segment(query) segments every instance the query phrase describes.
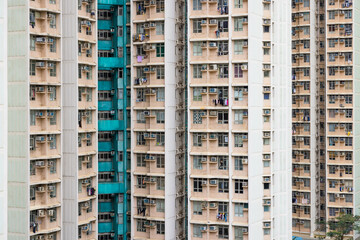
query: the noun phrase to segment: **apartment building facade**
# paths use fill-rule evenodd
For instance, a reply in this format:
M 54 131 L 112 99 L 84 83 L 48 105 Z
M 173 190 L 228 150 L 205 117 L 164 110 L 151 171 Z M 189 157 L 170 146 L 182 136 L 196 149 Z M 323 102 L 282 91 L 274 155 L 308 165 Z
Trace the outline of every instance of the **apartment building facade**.
M 313 236 L 313 232 L 318 228 L 317 222 L 325 220 L 325 209 L 324 180 L 326 176 L 324 165 L 325 163 L 325 98 L 325 63 L 324 59 L 325 55 L 325 10 L 324 1 L 292 1 L 292 63 L 293 67 L 292 72 L 292 118 L 293 122 L 292 131 L 292 144 L 293 148 L 292 157 L 293 165 L 292 169 L 293 175 L 292 183 L 293 193 L 292 199 L 293 231 L 294 235 L 308 237 Z
M 1 81 L 0 86 L 0 138 L 0 190 L 0 209 L 2 209 L 2 213 L 0 217 L 0 240 L 7 240 L 7 173 L 7 109 L 7 81 Z M 0 36 L 7 36 L 7 1 L 0 2 Z M 7 56 L 5 51 L 0 52 L 0 79 L 7 80 Z M 7 37 L 0 38 L 0 45 L 2 49 L 7 49 Z
M 357 40 L 355 27 L 359 20 L 356 11 L 358 2 L 345 0 L 341 1 L 334 0 L 316 1 L 293 1 L 292 5 L 293 39 L 292 51 L 293 74 L 293 163 L 293 235 L 303 237 L 325 236 L 327 230 L 324 224 L 317 224 L 321 222 L 333 220 L 342 213 L 349 214 L 357 214 L 358 197 L 356 191 L 356 169 L 357 165 L 356 156 L 358 145 L 356 135 L 357 84 L 358 70 L 356 66 Z M 350 232 L 347 237 L 352 237 L 355 232 Z
M 292 208 L 289 201 L 291 188 L 290 181 L 291 126 L 287 118 L 290 118 L 290 97 L 291 85 L 285 82 L 290 76 L 290 1 L 211 1 L 193 0 L 188 2 L 188 76 L 188 176 L 188 238 L 196 239 L 291 239 L 290 215 L 286 214 Z
M 9 116 L 8 137 L 9 141 L 8 156 L 9 172 L 8 188 L 12 189 L 8 195 L 8 239 L 97 239 L 97 201 L 96 197 L 97 175 L 97 93 L 96 1 L 47 1 L 35 0 L 18 2 L 8 1 L 8 66 Z
M 131 192 L 131 239 L 185 239 L 186 226 L 185 219 L 186 190 L 185 185 L 185 150 L 186 146 L 185 137 L 185 54 L 185 5 L 183 1 L 142 0 L 138 1 L 131 1 L 131 74 L 133 78 L 131 82 L 131 178 L 132 185 Z
M 286 81 L 290 76 L 290 1 L 227 1 L 193 0 L 188 2 L 188 76 L 188 169 L 188 239 L 291 239 L 291 217 L 288 213 L 291 208 L 290 198 L 291 186 L 290 162 L 291 140 L 290 111 L 291 85 Z
M 98 93 L 99 109 L 98 113 L 99 139 L 98 145 L 99 157 L 99 224 L 99 240 L 116 239 L 130 239 L 127 233 L 130 223 L 127 216 L 128 208 L 131 199 L 128 190 L 129 184 L 127 175 L 128 161 L 128 140 L 127 128 L 128 114 L 127 107 L 128 93 L 127 89 L 128 79 L 130 75 L 130 69 L 126 68 L 128 64 L 128 57 L 127 44 L 130 39 L 129 28 L 127 25 L 129 9 L 125 1 L 113 0 L 115 1 L 98 1 L 98 55 L 99 59 L 98 68 Z

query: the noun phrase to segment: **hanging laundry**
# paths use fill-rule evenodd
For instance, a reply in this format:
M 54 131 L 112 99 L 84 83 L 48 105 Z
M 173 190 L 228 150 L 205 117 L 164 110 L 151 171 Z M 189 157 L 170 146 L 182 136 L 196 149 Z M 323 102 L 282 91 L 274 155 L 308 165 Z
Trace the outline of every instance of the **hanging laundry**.
M 138 55 L 137 57 L 137 61 L 138 63 L 142 63 L 143 57 L 144 56 Z

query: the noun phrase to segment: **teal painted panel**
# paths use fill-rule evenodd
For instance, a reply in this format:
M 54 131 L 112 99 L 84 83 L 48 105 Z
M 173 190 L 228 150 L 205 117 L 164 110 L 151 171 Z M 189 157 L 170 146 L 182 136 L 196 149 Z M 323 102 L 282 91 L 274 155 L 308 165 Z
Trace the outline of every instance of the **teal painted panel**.
M 118 141 L 117 143 L 118 147 L 118 151 L 123 151 L 124 149 L 124 142 L 122 141 Z
M 98 165 L 98 170 L 99 172 L 103 172 L 112 171 L 113 170 L 113 166 L 112 162 L 99 162 Z
M 124 65 L 124 60 L 123 58 L 119 58 L 113 57 L 111 58 L 98 58 L 98 62 L 100 66 L 105 67 L 114 68 L 118 68 Z
M 112 102 L 110 101 L 99 101 L 98 104 L 98 109 L 99 111 L 110 110 L 113 108 Z
M 118 78 L 117 85 L 118 83 L 118 88 L 123 88 L 124 84 L 124 79 L 122 78 Z
M 99 20 L 98 23 L 98 28 L 99 30 L 103 30 L 110 29 L 113 25 L 111 21 L 107 20 Z
M 120 193 L 125 193 L 125 184 L 121 183 L 99 183 L 98 186 L 99 190 L 99 194 L 103 194 Z
M 103 50 L 111 50 L 109 49 L 113 48 L 113 42 L 111 41 L 99 41 L 98 45 L 98 49 Z
M 98 84 L 98 89 L 99 91 L 106 90 L 111 90 L 112 88 L 112 81 L 99 81 Z
M 98 224 L 99 228 L 99 233 L 103 233 L 112 232 L 113 228 L 112 230 L 113 223 L 112 222 L 108 222 L 106 223 L 100 223 Z
M 118 234 L 123 235 L 124 235 L 124 230 L 123 225 L 118 225 Z
M 112 143 L 110 142 L 99 142 L 98 145 L 100 151 L 110 151 L 114 150 L 112 146 Z
M 117 25 L 119 26 L 120 24 L 120 26 L 124 25 L 123 22 L 124 24 L 123 17 L 124 16 L 118 16 L 117 19 Z
M 118 108 L 121 109 L 123 108 L 124 104 L 123 102 L 125 101 L 122 99 L 118 99 Z
M 103 203 L 99 202 L 99 212 L 109 212 L 113 210 L 113 204 L 111 202 Z
M 118 212 L 116 213 L 124 213 L 124 204 L 122 203 L 118 203 Z
M 117 166 L 118 164 L 118 169 L 117 167 L 118 171 L 119 172 L 123 172 L 124 170 L 124 163 L 122 162 L 118 162 Z
M 122 120 L 103 120 L 98 122 L 99 131 L 104 131 L 119 130 L 123 130 L 124 128 L 124 121 Z
M 118 38 L 117 45 L 120 46 L 124 46 L 125 44 L 124 43 L 124 39 L 122 38 Z
M 127 2 L 126 1 L 122 0 L 98 0 L 98 5 L 104 4 L 113 5 L 123 5 Z

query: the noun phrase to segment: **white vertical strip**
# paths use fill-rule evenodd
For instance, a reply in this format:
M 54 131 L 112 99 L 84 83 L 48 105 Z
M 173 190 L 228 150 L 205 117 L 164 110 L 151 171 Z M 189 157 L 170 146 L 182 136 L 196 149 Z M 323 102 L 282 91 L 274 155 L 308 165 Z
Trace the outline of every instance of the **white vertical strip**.
M 7 240 L 7 222 L 8 224 L 7 215 L 7 167 L 8 169 L 7 162 L 7 56 L 6 52 L 7 46 L 7 1 L 0 1 L 0 36 L 2 36 L 0 40 L 0 47 L 5 50 L 0 53 L 0 79 L 2 79 L 0 82 L 0 209 L 2 209 L 0 216 L 0 240 Z
M 176 239 L 176 231 L 175 227 L 176 215 L 175 203 L 176 197 L 176 165 L 175 167 L 176 145 L 175 137 L 176 131 L 176 123 L 175 119 L 176 109 L 176 92 L 175 94 L 176 86 L 176 55 L 174 53 L 176 46 L 177 35 L 175 31 L 176 27 L 176 13 L 175 8 L 176 3 L 175 0 L 167 0 L 165 3 L 165 120 L 165 194 L 165 239 L 171 240 Z
M 272 85 L 275 90 L 272 97 L 273 101 L 274 116 L 272 126 L 274 133 L 274 139 L 272 148 L 274 152 L 274 158 L 272 158 L 272 192 L 274 201 L 272 203 L 273 208 L 272 217 L 273 222 L 272 239 L 282 240 L 291 239 L 292 231 L 292 211 L 291 194 L 292 190 L 291 181 L 291 167 L 292 163 L 291 152 L 292 148 L 291 141 L 291 73 L 291 2 L 286 0 L 273 1 L 273 14 L 272 19 L 274 23 L 272 34 L 272 39 L 274 46 L 272 59 L 274 68 L 274 74 L 272 80 Z
M 63 159 L 62 163 L 63 175 L 63 182 L 62 186 L 63 190 L 62 227 L 62 240 L 78 239 L 78 230 L 77 226 L 78 222 L 78 142 L 78 59 L 78 31 L 77 27 L 78 17 L 78 2 L 73 0 L 62 0 L 62 9 L 63 13 L 62 24 L 63 33 L 62 42 L 62 52 L 63 56 L 62 63 L 62 102 L 63 106 L 62 113 L 63 123 L 62 127 L 63 133 Z

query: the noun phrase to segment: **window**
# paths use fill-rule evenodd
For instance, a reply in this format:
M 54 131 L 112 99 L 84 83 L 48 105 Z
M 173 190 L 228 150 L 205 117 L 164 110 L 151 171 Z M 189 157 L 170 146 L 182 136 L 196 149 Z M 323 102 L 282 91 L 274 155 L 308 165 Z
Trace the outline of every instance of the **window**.
M 246 43 L 247 45 L 247 42 L 243 40 L 235 40 L 234 43 L 234 54 L 237 55 L 242 55 L 243 53 L 243 47 L 245 44 Z
M 32 60 L 30 60 L 30 64 L 29 73 L 30 76 L 35 76 L 36 74 L 36 62 Z
M 243 194 L 244 192 L 244 186 L 247 186 L 247 180 L 237 179 L 235 179 L 235 193 L 238 194 Z
M 234 101 L 242 101 L 244 97 L 244 92 L 245 94 L 248 90 L 248 88 L 247 87 L 234 87 Z
M 220 111 L 216 112 L 218 113 L 218 124 L 228 124 L 228 111 L 224 110 L 226 111 Z
M 193 146 L 197 147 L 201 147 L 202 145 L 202 143 L 203 133 L 193 133 Z
M 141 132 L 137 133 L 137 145 L 145 145 L 146 143 L 145 137 L 145 133 L 144 132 Z
M 205 111 L 201 111 L 195 110 L 193 112 L 193 123 L 196 124 L 202 124 L 202 117 L 206 114 Z
M 203 237 L 202 232 L 203 234 L 202 229 L 204 226 L 196 224 L 193 224 L 193 237 L 196 238 L 194 237 L 198 238 L 202 238 Z
M 243 169 L 243 162 L 246 161 L 247 161 L 247 157 L 245 156 L 238 156 L 234 157 L 235 170 L 242 171 Z
M 137 188 L 145 189 L 146 188 L 145 177 L 146 176 L 139 175 L 141 176 L 137 176 Z
M 164 79 L 165 77 L 164 78 L 165 73 L 165 69 L 164 66 L 157 66 L 156 69 L 156 73 L 157 79 Z
M 157 124 L 164 124 L 165 122 L 165 112 L 163 111 L 155 111 L 156 121 Z
M 140 110 L 137 110 L 137 123 L 146 123 L 146 120 L 145 116 L 144 111 Z
M 137 154 L 137 167 L 146 167 L 146 163 L 145 158 L 146 158 L 145 154 Z
M 244 217 L 244 209 L 248 209 L 248 204 L 246 203 L 235 203 L 234 208 L 234 212 L 236 213 L 234 213 L 236 217 Z
M 241 17 L 237 17 L 235 18 L 234 19 L 234 31 L 236 32 L 243 31 L 243 22 L 247 20 L 246 18 Z
M 203 20 L 193 20 L 193 33 L 202 33 L 202 28 L 201 21 Z
M 196 201 L 194 201 L 193 204 L 193 215 L 202 215 L 202 202 Z
M 221 193 L 228 193 L 229 191 L 229 180 L 227 179 L 219 179 L 218 182 L 218 192 Z
M 158 155 L 156 158 L 156 164 L 157 168 L 165 168 L 165 159 L 164 155 Z
M 243 139 L 247 139 L 247 134 L 245 134 L 235 133 L 234 136 L 234 146 L 237 147 L 243 147 Z
M 36 174 L 36 172 L 35 161 L 30 161 L 30 175 L 32 176 Z
M 98 175 L 98 181 L 101 182 L 111 182 L 114 177 L 114 173 L 112 172 L 99 172 Z
M 194 192 L 202 192 L 202 179 L 198 178 L 194 178 L 193 183 L 193 188 Z
M 164 57 L 165 53 L 164 51 L 165 51 L 164 43 L 157 43 L 156 46 L 156 57 Z
M 193 0 L 193 10 L 202 10 L 202 5 L 201 0 Z
M 164 146 L 165 144 L 165 135 L 162 131 L 162 133 L 156 133 L 156 146 Z
M 244 110 L 234 110 L 234 124 L 243 124 Z
M 165 224 L 164 222 L 156 221 L 156 224 L 157 234 L 163 234 L 161 235 L 165 234 Z
M 158 88 L 156 92 L 156 101 L 164 101 L 165 99 L 165 92 L 164 88 Z
M 55 169 L 57 169 L 57 165 L 55 164 L 57 164 L 57 160 L 48 160 L 48 165 L 50 166 L 49 170 L 50 174 L 55 174 L 57 170 Z
M 33 35 L 31 35 L 30 38 L 30 49 L 31 51 L 35 51 L 36 47 L 35 41 L 36 43 L 36 37 Z
M 227 170 L 228 168 L 228 157 L 226 156 L 218 156 L 218 169 L 221 170 Z
M 162 199 L 157 199 L 156 202 L 156 211 L 159 212 L 164 212 L 165 210 L 165 201 Z
M 48 38 L 48 42 L 50 42 L 50 52 L 51 52 L 55 53 L 56 51 L 57 42 L 55 38 Z
M 146 232 L 145 223 L 146 220 L 140 219 L 138 219 L 137 222 L 137 226 L 136 230 L 139 232 Z
M 56 184 L 49 184 L 48 187 L 50 194 L 49 193 L 50 197 L 51 198 L 55 198 L 56 196 L 56 190 L 57 192 L 56 188 Z
M 156 177 L 156 180 L 157 190 L 165 190 L 165 178 L 163 177 Z
M 48 65 L 50 69 L 50 76 L 52 77 L 56 77 L 57 73 L 56 67 L 56 63 L 54 62 L 48 62 Z
M 228 133 L 218 133 L 218 146 L 221 147 L 228 147 Z
M 203 169 L 202 165 L 202 161 L 204 158 L 206 162 L 206 156 L 193 156 L 193 168 L 196 169 L 201 170 Z
M 49 19 L 51 20 L 49 22 L 50 28 L 56 28 L 56 14 L 48 12 L 47 14 L 48 18 Z
M 228 226 L 218 226 L 218 238 L 223 239 L 228 239 L 229 237 L 229 231 Z
M 164 0 L 156 0 L 156 11 L 157 13 L 164 12 Z
M 219 72 L 218 78 L 228 78 L 229 76 L 228 72 L 229 68 L 228 64 L 218 64 Z
M 156 25 L 156 35 L 164 35 L 164 23 L 162 22 L 157 22 Z
M 32 186 L 30 188 L 30 201 L 32 201 L 36 199 L 35 188 L 36 187 Z
M 193 65 L 193 78 L 202 78 L 202 66 L 200 65 Z
M 57 146 L 56 141 L 56 135 L 52 134 L 48 136 L 48 140 L 50 143 L 50 149 L 56 149 Z
M 234 7 L 237 8 L 243 8 L 243 0 L 235 0 L 234 3 Z
M 202 42 L 194 42 L 193 45 L 193 56 L 202 56 Z

